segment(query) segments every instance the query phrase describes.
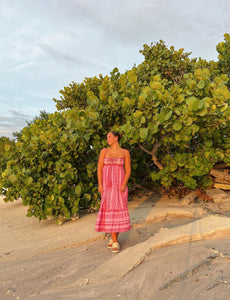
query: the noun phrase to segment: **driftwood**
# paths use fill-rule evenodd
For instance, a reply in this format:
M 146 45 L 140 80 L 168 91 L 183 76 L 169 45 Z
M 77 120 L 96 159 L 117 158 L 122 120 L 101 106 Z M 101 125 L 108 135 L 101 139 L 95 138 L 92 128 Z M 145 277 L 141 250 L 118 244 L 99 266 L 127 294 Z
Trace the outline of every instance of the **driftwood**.
M 210 172 L 210 176 L 211 174 L 214 178 L 215 176 L 214 183 L 214 188 L 225 190 L 230 190 L 230 174 L 229 174 L 227 169 L 220 170 L 212 169 Z
M 214 186 L 214 188 L 216 188 L 224 190 L 230 190 L 230 182 L 229 184 L 215 183 Z
M 228 192 L 224 192 L 223 190 L 218 188 L 213 188 L 215 189 L 207 189 L 206 192 L 212 199 L 214 203 L 219 203 L 230 202 L 230 196 Z
M 197 196 L 197 195 L 196 191 L 194 191 L 190 193 L 183 198 L 181 200 L 181 205 L 187 205 L 194 201 Z
M 217 178 L 215 178 L 215 183 L 229 184 L 230 184 L 230 181 L 224 180 Z
M 230 185 L 230 175 L 227 170 L 221 171 L 212 169 L 210 172 L 211 175 L 217 178 L 219 182 L 222 182 L 223 180 L 229 182 Z

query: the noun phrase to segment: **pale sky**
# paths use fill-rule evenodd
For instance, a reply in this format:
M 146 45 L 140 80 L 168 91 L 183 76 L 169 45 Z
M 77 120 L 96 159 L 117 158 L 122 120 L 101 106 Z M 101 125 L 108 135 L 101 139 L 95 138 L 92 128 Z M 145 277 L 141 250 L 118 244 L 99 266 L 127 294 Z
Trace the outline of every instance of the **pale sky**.
M 109 74 L 116 66 L 122 73 L 143 61 L 143 56 L 138 52 L 143 48 L 143 44 L 155 43 L 161 39 L 165 41 L 167 46 L 173 45 L 176 49 L 184 48 L 186 52 L 192 52 L 191 57 L 201 57 L 208 60 L 217 60 L 216 44 L 224 40 L 223 33 L 230 33 L 230 0 L 87 0 L 0 0 L 0 64 L 1 68 L 0 79 L 0 136 L 11 136 L 12 132 L 20 130 L 42 110 L 53 113 L 56 109 L 55 103 L 51 98 L 59 98 L 59 90 L 73 82 L 82 82 L 85 77 L 92 77 L 100 73 L 104 75 Z

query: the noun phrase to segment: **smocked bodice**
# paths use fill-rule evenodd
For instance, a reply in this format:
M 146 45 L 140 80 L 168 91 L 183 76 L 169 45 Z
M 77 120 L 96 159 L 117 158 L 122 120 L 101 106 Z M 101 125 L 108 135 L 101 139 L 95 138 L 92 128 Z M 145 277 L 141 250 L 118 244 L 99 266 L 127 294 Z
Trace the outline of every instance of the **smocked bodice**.
M 104 165 L 112 165 L 123 166 L 124 164 L 124 157 L 117 158 L 105 157 L 104 158 Z

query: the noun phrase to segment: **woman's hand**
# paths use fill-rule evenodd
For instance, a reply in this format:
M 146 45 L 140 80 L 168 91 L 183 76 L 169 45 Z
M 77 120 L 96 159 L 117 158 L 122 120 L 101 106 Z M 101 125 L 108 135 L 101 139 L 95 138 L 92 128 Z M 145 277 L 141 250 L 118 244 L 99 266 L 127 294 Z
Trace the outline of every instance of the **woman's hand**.
M 100 194 L 101 193 L 103 192 L 103 186 L 101 185 L 100 184 L 98 189 Z
M 120 191 L 123 192 L 126 190 L 126 184 L 122 184 L 121 188 L 120 186 Z

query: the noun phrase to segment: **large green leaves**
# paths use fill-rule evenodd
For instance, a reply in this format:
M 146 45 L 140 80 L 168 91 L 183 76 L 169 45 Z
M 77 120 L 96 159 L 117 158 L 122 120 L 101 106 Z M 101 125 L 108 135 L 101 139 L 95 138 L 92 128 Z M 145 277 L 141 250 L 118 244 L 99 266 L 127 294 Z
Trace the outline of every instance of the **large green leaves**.
M 186 102 L 188 106 L 189 111 L 195 111 L 195 112 L 203 108 L 204 104 L 204 102 L 203 101 L 198 99 L 195 97 L 191 97 L 187 99 Z

